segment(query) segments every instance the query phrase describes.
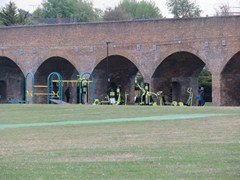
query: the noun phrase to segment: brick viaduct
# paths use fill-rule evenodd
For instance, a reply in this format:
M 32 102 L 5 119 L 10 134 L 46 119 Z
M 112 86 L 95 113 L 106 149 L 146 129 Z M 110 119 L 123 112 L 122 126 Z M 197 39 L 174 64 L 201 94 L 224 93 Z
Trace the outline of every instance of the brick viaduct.
M 184 19 L 139 20 L 135 21 L 90 23 L 55 25 L 20 27 L 0 27 L 0 102 L 3 103 L 10 98 L 23 98 L 24 94 L 24 77 L 28 72 L 32 72 L 35 76 L 36 80 L 35 84 L 46 84 L 47 77 L 51 72 L 56 71 L 60 73 L 64 79 L 76 79 L 77 74 L 88 71 L 92 73 L 96 81 L 95 92 L 97 98 L 101 98 L 106 95 L 107 87 L 107 77 L 110 77 L 110 81 L 122 86 L 123 92 L 128 92 L 132 97 L 134 92 L 134 78 L 138 72 L 143 76 L 145 82 L 150 82 L 152 91 L 162 90 L 166 94 L 172 93 L 176 100 L 186 101 L 186 89 L 192 86 L 196 98 L 198 86 L 197 78 L 202 69 L 207 66 L 212 75 L 212 96 L 214 105 L 229 105 L 240 106 L 240 16 L 233 16 L 231 17 L 219 17 Z M 109 55 L 107 59 L 107 49 L 106 42 L 112 42 L 108 45 Z

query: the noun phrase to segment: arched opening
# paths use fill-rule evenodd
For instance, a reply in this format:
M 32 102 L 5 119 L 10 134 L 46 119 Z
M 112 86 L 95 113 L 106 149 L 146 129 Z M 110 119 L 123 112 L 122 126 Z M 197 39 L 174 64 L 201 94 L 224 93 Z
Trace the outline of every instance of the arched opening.
M 173 99 L 178 102 L 180 101 L 181 97 L 181 86 L 180 82 L 176 81 L 173 81 L 172 84 L 172 99 Z
M 133 104 L 134 102 L 135 90 L 135 78 L 138 72 L 138 68 L 128 59 L 122 56 L 116 55 L 112 55 L 114 56 L 109 56 L 109 57 L 102 60 L 95 68 L 92 73 L 96 83 L 95 84 L 95 98 L 102 100 L 107 96 L 110 90 L 110 89 L 114 89 L 116 92 L 116 87 L 120 87 L 121 91 L 121 95 L 125 100 L 125 95 L 128 94 L 127 103 Z
M 205 66 L 199 75 L 198 80 L 199 87 L 204 89 L 204 101 L 208 104 L 206 105 L 211 105 L 212 101 L 212 75 L 208 68 L 205 67 L 207 66 Z
M 67 60 L 61 57 L 55 56 L 57 57 L 52 57 L 43 62 L 37 70 L 35 74 L 35 94 L 36 92 L 35 99 L 35 103 L 45 103 L 47 102 L 47 98 L 44 94 L 42 95 L 38 95 L 38 94 L 47 92 L 47 88 L 43 86 L 47 86 L 47 76 L 53 72 L 57 72 L 61 75 L 63 80 L 77 80 L 77 75 L 79 74 L 76 68 Z M 63 95 L 63 101 L 67 101 L 67 97 L 65 96 L 65 92 L 69 87 L 71 92 L 70 103 L 77 103 L 77 83 L 65 82 L 63 85 L 62 89 Z M 53 90 L 58 89 L 55 87 L 53 87 Z M 57 83 L 56 85 L 53 86 L 57 86 Z
M 226 65 L 223 70 L 221 74 L 221 105 L 230 106 L 239 106 L 240 104 L 240 52 L 239 52 L 233 56 Z
M 0 103 L 6 103 L 11 100 L 16 100 L 14 99 L 23 100 L 24 98 L 24 75 L 20 69 L 16 64 L 15 62 L 10 59 L 6 57 L 0 57 Z
M 7 90 L 6 81 L 1 80 L 0 83 L 0 103 L 2 103 L 6 102 L 7 98 Z
M 198 92 L 199 85 L 198 82 L 198 77 L 200 73 L 204 68 L 205 64 L 200 58 L 193 54 L 188 52 L 176 52 L 165 59 L 157 68 L 154 73 L 152 77 L 152 91 L 156 92 L 159 91 L 163 91 L 164 100 L 166 101 L 166 104 L 170 103 L 173 101 L 187 103 L 189 97 L 188 88 L 192 88 L 193 93 L 194 95 L 193 99 L 193 103 L 195 106 L 197 102 L 196 99 Z

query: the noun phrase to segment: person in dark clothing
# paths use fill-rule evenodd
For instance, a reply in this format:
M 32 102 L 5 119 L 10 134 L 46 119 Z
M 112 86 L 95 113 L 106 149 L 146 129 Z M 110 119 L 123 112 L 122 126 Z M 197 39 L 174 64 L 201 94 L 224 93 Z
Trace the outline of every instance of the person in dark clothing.
M 204 94 L 204 88 L 202 87 L 200 87 L 198 91 L 198 97 L 197 95 L 198 102 L 198 106 L 204 106 L 205 105 Z
M 66 100 L 67 103 L 71 102 L 70 101 L 71 92 L 70 91 L 70 87 L 68 87 L 65 92 Z

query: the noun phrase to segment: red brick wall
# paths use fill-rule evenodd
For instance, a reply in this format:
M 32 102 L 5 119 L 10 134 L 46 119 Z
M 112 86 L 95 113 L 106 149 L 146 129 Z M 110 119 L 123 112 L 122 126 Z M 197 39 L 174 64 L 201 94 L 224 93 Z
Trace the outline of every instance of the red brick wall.
M 109 49 L 109 55 L 117 55 L 125 57 L 134 63 L 144 77 L 145 81 L 151 82 L 151 78 L 155 71 L 162 61 L 172 54 L 176 52 L 182 51 L 191 53 L 200 58 L 210 70 L 213 76 L 213 101 L 215 105 L 220 105 L 225 94 L 221 92 L 221 80 L 220 75 L 222 70 L 227 63 L 236 53 L 240 51 L 240 15 L 233 17 L 223 17 L 203 18 L 181 19 L 143 20 L 137 21 L 94 23 L 90 23 L 59 25 L 38 26 L 28 27 L 0 27 L 0 56 L 9 58 L 17 64 L 24 74 L 31 72 L 35 73 L 39 66 L 47 59 L 56 56 L 62 57 L 67 60 L 76 68 L 78 72 L 92 71 L 106 56 L 106 42 L 110 40 Z

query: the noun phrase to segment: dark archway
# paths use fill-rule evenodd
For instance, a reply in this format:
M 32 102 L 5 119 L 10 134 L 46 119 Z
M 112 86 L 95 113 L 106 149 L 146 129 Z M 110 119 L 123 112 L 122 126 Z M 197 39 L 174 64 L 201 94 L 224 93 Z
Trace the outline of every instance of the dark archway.
M 155 92 L 159 91 L 163 91 L 164 97 L 167 102 L 180 101 L 186 103 L 188 98 L 187 88 L 193 88 L 194 98 L 193 104 L 196 104 L 196 97 L 198 93 L 198 76 L 206 64 L 202 60 L 195 55 L 191 53 L 182 51 L 183 52 L 177 52 L 167 57 L 157 68 L 154 73 L 152 77 L 152 90 Z
M 55 56 L 57 57 L 52 57 L 43 62 L 37 70 L 35 74 L 35 85 L 47 85 L 47 78 L 49 74 L 53 72 L 57 72 L 61 75 L 63 80 L 77 80 L 77 75 L 79 74 L 76 68 L 67 60 L 61 57 Z M 72 83 L 63 83 L 63 101 L 66 101 L 66 97 L 65 97 L 64 93 L 68 86 L 71 90 L 71 94 L 70 103 L 77 103 L 77 85 Z M 46 96 L 35 96 L 35 103 L 46 103 Z M 41 88 L 35 88 L 35 93 L 42 92 L 47 92 L 47 88 L 43 88 L 39 87 Z
M 226 65 L 223 70 L 221 74 L 221 105 L 230 106 L 239 106 L 240 104 L 240 52 L 239 52 L 233 56 Z
M 211 105 L 212 101 L 212 75 L 208 68 L 207 69 L 206 65 L 199 75 L 198 80 L 198 82 L 199 86 L 203 88 L 204 90 L 204 99 L 207 104 L 208 102 L 208 105 Z
M 180 82 L 176 81 L 175 81 L 173 82 L 172 83 L 172 98 L 173 100 L 178 102 L 181 101 L 181 86 Z
M 19 68 L 15 62 L 10 59 L 6 57 L 0 57 L 0 103 L 6 103 L 10 100 L 12 99 L 16 99 L 23 100 L 24 98 L 24 75 L 20 68 Z
M 122 56 L 116 55 L 112 55 L 114 56 L 109 56 L 109 57 L 102 60 L 95 68 L 92 73 L 96 83 L 95 84 L 95 98 L 97 98 L 101 100 L 105 98 L 106 97 L 110 87 L 119 86 L 121 87 L 121 94 L 125 97 L 125 93 L 129 94 L 128 99 L 128 103 L 134 103 L 135 78 L 139 70 L 138 69 L 130 60 Z

